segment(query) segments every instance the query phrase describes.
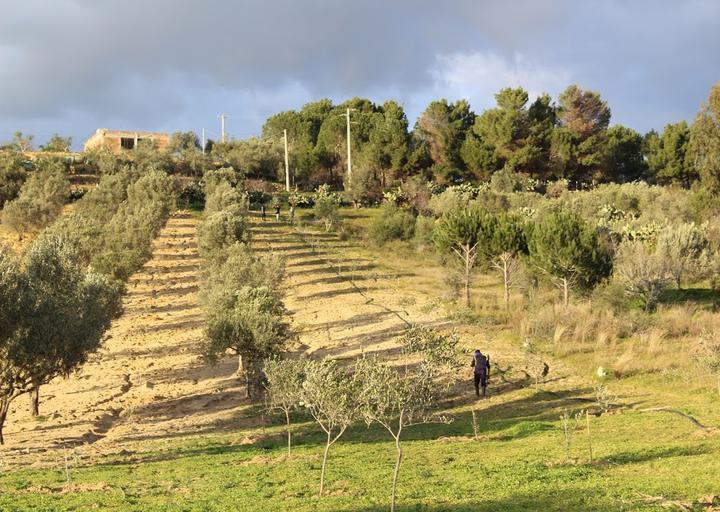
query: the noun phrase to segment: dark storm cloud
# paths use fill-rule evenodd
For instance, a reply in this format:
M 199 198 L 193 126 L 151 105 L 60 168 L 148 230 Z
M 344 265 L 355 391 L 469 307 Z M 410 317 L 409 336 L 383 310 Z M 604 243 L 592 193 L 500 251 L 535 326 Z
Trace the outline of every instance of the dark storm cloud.
M 215 113 L 229 111 L 231 132 L 241 137 L 257 131 L 264 116 L 326 95 L 338 99 L 358 95 L 380 100 L 390 96 L 405 102 L 411 116 L 416 115 L 431 98 L 468 96 L 477 110 L 492 103 L 492 93 L 503 85 L 524 85 L 530 90 L 547 90 L 555 95 L 570 81 L 601 91 L 613 107 L 614 119 L 642 130 L 692 116 L 712 83 L 720 77 L 720 3 L 713 1 L 518 1 L 514 2 L 377 0 L 358 1 L 322 0 L 227 1 L 140 0 L 6 0 L 0 19 L 0 141 L 17 129 L 36 134 L 41 141 L 55 131 L 82 139 L 97 126 L 148 129 L 196 129 L 214 126 Z

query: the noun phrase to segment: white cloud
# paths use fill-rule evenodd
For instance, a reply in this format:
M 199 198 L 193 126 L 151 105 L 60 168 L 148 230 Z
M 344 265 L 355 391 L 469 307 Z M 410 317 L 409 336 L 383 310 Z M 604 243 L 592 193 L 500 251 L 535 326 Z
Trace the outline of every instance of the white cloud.
M 512 59 L 507 59 L 498 54 L 490 52 L 474 52 L 446 54 L 437 56 L 435 65 L 429 70 L 434 79 L 434 93 L 445 96 L 449 99 L 467 98 L 476 112 L 495 105 L 494 96 L 502 87 L 522 87 L 529 92 L 531 100 L 547 91 L 554 97 L 572 82 L 572 74 L 564 68 L 543 66 L 527 59 L 520 53 L 515 53 Z

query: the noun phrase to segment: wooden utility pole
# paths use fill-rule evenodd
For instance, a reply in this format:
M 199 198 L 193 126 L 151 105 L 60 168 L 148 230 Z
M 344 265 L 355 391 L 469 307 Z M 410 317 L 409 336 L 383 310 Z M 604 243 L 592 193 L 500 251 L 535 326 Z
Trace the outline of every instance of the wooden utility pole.
M 287 133 L 287 129 L 283 129 L 284 137 L 284 147 L 285 167 L 286 191 L 289 192 L 290 190 L 290 178 L 289 167 L 288 150 Z

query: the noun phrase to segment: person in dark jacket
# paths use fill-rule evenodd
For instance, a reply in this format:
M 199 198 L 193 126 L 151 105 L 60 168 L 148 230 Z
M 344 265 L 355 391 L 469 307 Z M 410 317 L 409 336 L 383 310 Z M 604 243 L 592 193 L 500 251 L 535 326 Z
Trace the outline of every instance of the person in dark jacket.
M 482 388 L 482 396 L 486 395 L 487 382 L 490 369 L 490 361 L 489 356 L 484 355 L 479 349 L 475 350 L 475 351 L 471 365 L 474 370 L 474 385 L 476 393 L 476 396 L 480 397 L 480 388 Z
M 261 217 L 264 222 L 266 219 L 266 209 L 264 204 L 262 205 L 261 206 Z

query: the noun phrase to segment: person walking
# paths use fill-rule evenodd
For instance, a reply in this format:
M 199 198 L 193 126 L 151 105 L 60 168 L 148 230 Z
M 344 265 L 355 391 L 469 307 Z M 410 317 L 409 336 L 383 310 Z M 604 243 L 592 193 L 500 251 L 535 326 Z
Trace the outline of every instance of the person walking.
M 266 219 L 266 209 L 264 204 L 262 204 L 261 207 L 261 218 L 264 222 Z
M 486 396 L 487 381 L 490 369 L 490 358 L 482 353 L 479 349 L 476 349 L 471 364 L 474 370 L 474 385 L 476 393 L 476 396 L 480 397 L 480 389 L 482 389 L 482 397 Z
M 275 211 L 276 221 L 279 222 L 280 220 L 280 214 L 281 208 L 279 204 L 278 203 L 275 207 Z
M 294 206 L 290 206 L 289 213 L 289 219 L 291 224 L 294 224 L 294 219 L 295 213 Z

